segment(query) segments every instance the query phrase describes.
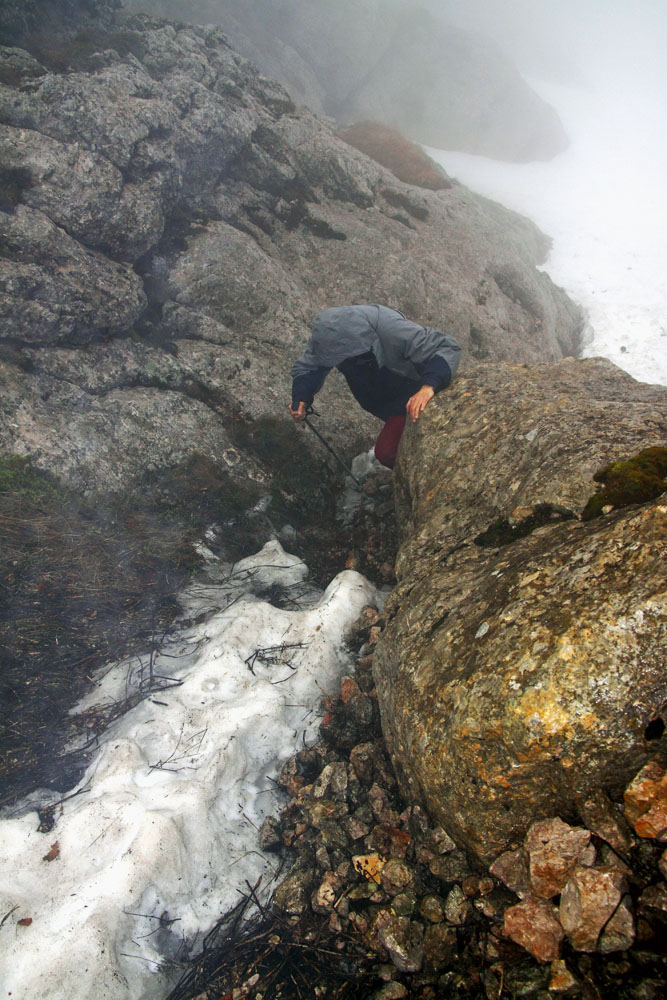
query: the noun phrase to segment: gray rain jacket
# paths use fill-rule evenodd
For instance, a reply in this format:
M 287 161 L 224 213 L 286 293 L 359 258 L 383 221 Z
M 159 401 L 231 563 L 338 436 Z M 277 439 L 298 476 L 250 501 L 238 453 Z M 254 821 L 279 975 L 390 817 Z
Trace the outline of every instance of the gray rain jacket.
M 305 352 L 292 366 L 293 400 L 311 402 L 313 396 L 321 387 L 329 371 L 346 360 L 372 351 L 378 365 L 412 381 L 442 387 L 442 379 L 429 380 L 429 362 L 435 361 L 441 373 L 443 360 L 450 376 L 443 384 L 448 384 L 455 376 L 460 360 L 461 349 L 454 338 L 433 328 L 423 327 L 409 320 L 400 312 L 385 306 L 373 304 L 335 307 L 327 309 L 317 314 L 313 322 L 312 333 Z

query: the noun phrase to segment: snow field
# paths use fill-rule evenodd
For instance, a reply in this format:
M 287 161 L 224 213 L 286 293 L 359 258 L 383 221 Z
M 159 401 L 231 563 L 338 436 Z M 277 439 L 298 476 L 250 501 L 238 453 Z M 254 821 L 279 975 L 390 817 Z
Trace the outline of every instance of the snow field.
M 571 139 L 571 146 L 552 161 L 514 164 L 456 152 L 428 149 L 429 155 L 466 186 L 531 218 L 554 242 L 543 268 L 584 310 L 587 322 L 582 356 L 605 356 L 642 382 L 667 384 L 667 203 L 663 187 L 667 171 L 667 139 L 664 129 L 664 114 L 659 113 L 648 91 L 625 86 L 610 90 L 608 83 L 593 90 L 531 81 L 531 86 L 557 110 Z
M 351 665 L 342 637 L 364 606 L 377 603 L 375 587 L 351 570 L 339 574 L 315 603 L 296 611 L 273 607 L 253 592 L 269 586 L 293 587 L 306 580 L 307 566 L 272 540 L 257 555 L 242 561 L 219 584 L 193 588 L 184 597 L 189 616 L 206 615 L 205 620 L 178 635 L 154 661 L 154 673 L 182 683 L 153 694 L 117 721 L 103 734 L 99 753 L 76 788 L 57 809 L 54 829 L 40 834 L 36 811 L 0 819 L 0 916 L 13 911 L 0 929 L 0 996 L 21 1000 L 90 1000 L 144 1000 L 165 995 L 169 988 L 167 962 L 202 936 L 260 877 L 266 895 L 277 863 L 257 847 L 257 830 L 266 815 L 278 811 L 280 799 L 272 782 L 284 761 L 317 732 L 319 699 Z M 128 678 L 128 662 L 109 670 L 80 709 L 122 697 Z M 57 858 L 44 860 L 57 842 Z M 272 649 L 263 659 L 255 651 Z

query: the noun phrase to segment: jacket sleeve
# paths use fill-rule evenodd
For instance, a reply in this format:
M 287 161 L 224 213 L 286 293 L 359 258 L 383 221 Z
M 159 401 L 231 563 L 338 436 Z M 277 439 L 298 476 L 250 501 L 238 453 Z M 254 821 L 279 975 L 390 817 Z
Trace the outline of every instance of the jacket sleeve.
M 292 368 L 292 405 L 295 410 L 302 401 L 308 406 L 312 405 L 315 394 L 320 390 L 326 377 L 331 369 L 317 364 L 309 349 L 295 362 Z
M 407 341 L 405 355 L 419 372 L 424 384 L 431 385 L 437 392 L 447 387 L 454 378 L 460 362 L 461 348 L 455 339 L 449 335 L 429 327 L 418 327 L 414 335 Z

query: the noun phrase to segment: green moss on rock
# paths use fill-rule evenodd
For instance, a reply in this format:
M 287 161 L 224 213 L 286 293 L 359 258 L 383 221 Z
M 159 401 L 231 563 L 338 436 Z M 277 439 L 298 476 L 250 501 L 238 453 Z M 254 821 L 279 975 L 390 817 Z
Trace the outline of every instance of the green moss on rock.
M 652 447 L 643 450 L 630 459 L 617 461 L 598 471 L 593 477 L 595 481 L 604 484 L 604 488 L 593 495 L 588 501 L 582 513 L 582 520 L 587 521 L 600 515 L 605 506 L 619 507 L 644 503 L 657 497 L 667 490 L 667 447 Z

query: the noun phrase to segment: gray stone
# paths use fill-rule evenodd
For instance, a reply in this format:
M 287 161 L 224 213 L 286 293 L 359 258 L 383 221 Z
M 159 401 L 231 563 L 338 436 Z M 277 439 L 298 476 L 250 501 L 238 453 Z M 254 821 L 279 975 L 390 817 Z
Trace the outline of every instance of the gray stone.
M 577 349 L 581 318 L 579 312 L 536 266 L 544 257 L 546 241 L 530 222 L 455 185 L 439 193 L 411 187 L 336 137 L 330 124 L 294 107 L 287 93 L 236 54 L 218 28 L 175 26 L 132 17 L 118 27 L 125 45 L 99 38 L 100 51 L 66 72 L 50 72 L 17 46 L 0 50 L 6 83 L 0 85 L 0 155 L 11 182 L 2 193 L 8 210 L 1 213 L 0 319 L 13 353 L 0 359 L 0 454 L 32 454 L 34 463 L 88 491 L 119 491 L 135 480 L 198 452 L 225 466 L 234 449 L 225 429 L 239 414 L 249 418 L 285 414 L 291 360 L 301 351 L 314 313 L 324 306 L 374 297 L 457 336 L 468 358 L 554 360 Z M 370 443 L 377 422 L 350 405 L 347 387 L 334 373 L 320 398 L 328 432 L 344 449 Z M 248 453 L 228 465 L 236 478 L 267 482 L 268 474 Z M 111 27 L 112 1 L 86 6 L 102 29 Z M 315 438 L 302 434 L 303 453 L 322 454 Z M 84 4 L 62 0 L 52 10 L 81 13 Z M 25 7 L 24 27 L 45 4 Z
M 297 863 L 287 876 L 278 886 L 272 898 L 273 906 L 280 912 L 288 916 L 300 916 L 308 909 L 312 888 L 315 881 L 315 871 L 309 866 L 301 866 Z
M 471 904 L 464 894 L 460 886 L 455 885 L 448 894 L 445 902 L 444 911 L 444 916 L 448 922 L 458 926 L 464 924 L 471 912 L 472 908 Z
M 409 865 L 400 859 L 394 858 L 387 861 L 381 872 L 381 883 L 383 888 L 388 895 L 395 896 L 406 889 L 413 880 L 414 874 Z
M 259 833 L 259 843 L 262 850 L 271 850 L 280 848 L 282 845 L 282 840 L 280 826 L 277 820 L 273 817 L 267 816 L 262 823 Z
M 430 923 L 438 924 L 442 922 L 444 915 L 443 903 L 440 897 L 432 894 L 423 897 L 420 901 L 419 908 L 420 914 Z
M 489 870 L 495 877 L 499 879 L 513 892 L 521 898 L 531 895 L 531 888 L 527 854 L 523 848 L 505 852 L 494 861 Z
M 424 963 L 426 969 L 436 971 L 443 969 L 451 963 L 457 957 L 457 933 L 455 928 L 441 923 L 437 924 L 430 924 L 425 930 L 423 943 Z
M 423 928 L 421 924 L 406 917 L 396 916 L 389 910 L 381 910 L 376 917 L 373 926 L 373 934 L 381 948 L 386 951 L 395 967 L 402 972 L 416 972 L 421 968 L 424 956 L 423 949 Z

